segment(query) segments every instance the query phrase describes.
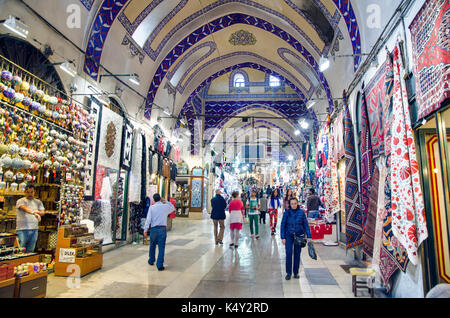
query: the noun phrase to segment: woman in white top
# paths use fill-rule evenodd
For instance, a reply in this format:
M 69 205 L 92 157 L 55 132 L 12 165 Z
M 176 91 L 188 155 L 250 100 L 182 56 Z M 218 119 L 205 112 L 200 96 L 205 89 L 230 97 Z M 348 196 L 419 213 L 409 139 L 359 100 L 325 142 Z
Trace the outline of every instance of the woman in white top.
M 268 210 L 270 218 L 270 222 L 271 230 L 272 231 L 271 235 L 274 235 L 276 232 L 277 221 L 278 215 L 278 210 L 281 209 L 282 203 L 279 196 L 278 190 L 275 189 L 268 200 Z

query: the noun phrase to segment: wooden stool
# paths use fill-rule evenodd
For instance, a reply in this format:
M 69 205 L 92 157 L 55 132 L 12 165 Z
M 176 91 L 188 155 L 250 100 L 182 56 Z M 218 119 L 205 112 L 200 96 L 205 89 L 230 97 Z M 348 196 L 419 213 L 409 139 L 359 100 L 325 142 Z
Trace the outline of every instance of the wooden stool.
M 350 273 L 352 276 L 352 291 L 354 294 L 356 298 L 357 296 L 357 289 L 360 288 L 367 288 L 372 298 L 374 297 L 374 292 L 373 285 L 375 278 L 376 273 L 374 269 L 372 268 L 350 268 Z M 365 278 L 365 280 L 361 281 L 357 281 L 357 276 L 360 276 Z

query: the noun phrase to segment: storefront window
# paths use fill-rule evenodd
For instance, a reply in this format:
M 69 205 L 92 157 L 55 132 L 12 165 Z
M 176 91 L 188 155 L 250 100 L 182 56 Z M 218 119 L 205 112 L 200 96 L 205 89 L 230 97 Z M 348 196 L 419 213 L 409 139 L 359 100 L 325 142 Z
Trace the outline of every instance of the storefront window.
M 424 188 L 426 215 L 429 225 L 428 258 L 430 262 L 431 272 L 431 287 L 439 283 L 450 283 L 450 250 L 448 237 L 450 204 L 449 197 L 449 167 L 450 137 L 450 109 L 439 113 L 425 124 L 419 128 L 419 139 Z

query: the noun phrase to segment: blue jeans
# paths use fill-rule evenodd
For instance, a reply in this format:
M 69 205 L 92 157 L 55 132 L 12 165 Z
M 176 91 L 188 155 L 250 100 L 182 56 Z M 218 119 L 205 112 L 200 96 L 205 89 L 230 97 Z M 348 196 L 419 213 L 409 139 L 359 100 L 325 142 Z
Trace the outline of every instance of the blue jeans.
M 300 261 L 301 248 L 297 245 L 294 244 L 294 240 L 293 236 L 287 234 L 286 238 L 286 242 L 285 246 L 286 252 L 286 274 L 288 275 L 292 275 L 292 272 L 295 276 L 299 273 Z
M 164 261 L 165 246 L 166 242 L 167 234 L 166 228 L 158 227 L 153 227 L 150 231 L 150 239 L 149 258 L 148 263 L 154 263 L 155 261 L 156 246 L 158 246 L 158 256 L 156 265 L 159 270 L 163 267 Z
M 26 253 L 30 253 L 34 252 L 38 235 L 38 231 L 37 229 L 33 230 L 29 229 L 27 230 L 18 230 L 16 231 L 19 241 L 20 246 L 26 248 Z
M 308 218 L 312 218 L 316 219 L 317 218 L 321 218 L 321 215 L 319 211 L 317 210 L 311 210 L 313 211 L 309 211 L 308 216 Z

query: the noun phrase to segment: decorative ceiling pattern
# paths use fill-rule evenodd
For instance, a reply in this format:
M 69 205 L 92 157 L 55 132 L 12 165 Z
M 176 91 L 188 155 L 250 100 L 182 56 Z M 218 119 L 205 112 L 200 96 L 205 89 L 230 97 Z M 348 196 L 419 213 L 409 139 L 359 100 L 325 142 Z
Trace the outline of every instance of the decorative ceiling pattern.
M 287 85 L 297 92 L 299 95 L 300 100 L 306 101 L 306 99 L 302 92 L 285 78 L 279 74 L 270 70 L 265 67 L 255 63 L 242 63 L 224 69 L 212 75 L 207 79 L 200 84 L 191 94 L 185 103 L 182 109 L 184 109 L 186 105 L 190 104 L 192 99 L 198 94 L 210 83 L 215 79 L 223 75 L 236 69 L 246 68 L 250 68 L 259 70 L 272 75 L 280 77 L 281 79 L 285 81 Z M 145 114 L 146 118 L 150 119 L 151 115 L 151 109 L 147 108 Z
M 356 17 L 350 0 L 333 0 L 336 5 L 340 11 L 345 20 L 352 44 L 353 48 L 353 54 L 361 54 L 361 37 Z M 356 72 L 359 66 L 361 60 L 361 56 L 354 56 L 354 71 Z
M 229 42 L 233 45 L 237 46 L 238 45 L 254 45 L 257 41 L 254 35 L 250 32 L 243 30 L 239 30 L 238 32 L 232 33 L 229 39 Z
M 153 78 L 147 95 L 146 112 L 146 116 L 150 116 L 151 112 L 151 106 L 160 85 L 170 67 L 183 53 L 197 42 L 213 33 L 238 23 L 251 25 L 273 34 L 290 44 L 294 48 L 302 55 L 314 69 L 318 73 L 319 77 L 329 99 L 332 99 L 331 92 L 326 79 L 319 69 L 319 67 L 312 55 L 308 52 L 304 46 L 288 33 L 276 26 L 262 19 L 242 14 L 231 14 L 210 22 L 194 31 L 176 46 L 165 58 L 161 63 Z M 330 106 L 332 110 L 334 106 L 330 100 Z
M 190 23 L 215 10 L 230 3 L 238 3 L 246 5 L 250 7 L 258 9 L 269 14 L 277 17 L 296 30 L 311 46 L 318 54 L 327 54 L 330 47 L 331 42 L 324 41 L 326 44 L 323 50 L 319 49 L 315 43 L 311 39 L 297 24 L 286 16 L 277 11 L 262 5 L 258 2 L 247 0 L 220 0 L 212 3 L 184 19 L 168 32 L 160 42 L 155 50 L 152 49 L 152 43 L 167 23 L 186 6 L 186 0 L 183 0 L 165 17 L 151 33 L 148 38 L 143 47 L 145 51 L 152 60 L 156 60 L 166 43 L 181 29 Z M 134 33 L 139 25 L 153 10 L 160 2 L 161 0 L 151 2 L 132 24 L 123 13 L 120 15 L 119 20 L 130 35 Z M 291 7 L 296 8 L 296 12 L 309 21 L 303 11 L 298 9 L 292 2 L 288 1 L 288 3 Z M 322 33 L 319 26 L 314 23 L 310 22 L 312 27 L 319 35 Z M 323 6 L 318 6 L 323 11 L 329 13 Z M 334 33 L 332 27 L 331 31 Z M 313 0 L 317 2 L 319 0 Z
M 245 111 L 252 109 L 256 110 L 260 108 L 262 109 L 266 109 L 273 112 L 290 121 L 294 125 L 296 125 L 296 121 L 300 118 L 311 118 L 316 125 L 317 119 L 313 112 L 308 111 L 304 103 L 297 101 L 207 101 L 205 104 L 205 115 L 227 116 L 230 118 L 212 117 L 205 117 L 205 129 L 213 128 L 217 128 L 221 129 L 230 119 L 231 117 L 236 116 Z
M 177 71 L 179 67 L 183 65 L 187 59 L 199 50 L 205 47 L 209 47 L 209 51 L 200 57 L 199 61 L 205 59 L 211 55 L 216 49 L 216 44 L 212 41 L 207 41 L 209 42 L 202 43 L 202 44 L 195 47 L 186 54 L 175 66 L 172 70 L 168 72 L 166 76 L 170 80 Z M 185 71 L 176 85 L 178 89 L 179 88 L 182 81 L 185 77 L 187 73 L 188 75 L 196 65 L 198 63 L 192 63 Z
M 288 141 L 292 143 L 291 145 L 294 151 L 296 152 L 297 156 L 301 155 L 301 148 L 298 143 L 296 143 L 294 138 L 287 132 L 281 127 L 271 122 L 264 120 L 255 120 L 254 123 L 248 123 L 236 129 L 233 133 L 226 137 L 226 142 L 230 142 L 233 137 L 233 139 L 240 132 L 242 137 L 242 135 L 248 135 L 252 131 L 259 128 L 265 128 L 272 131 L 275 129 L 279 131 L 281 137 Z
M 84 67 L 84 71 L 96 81 L 98 77 L 99 65 L 102 53 L 103 47 L 109 31 L 116 17 L 124 6 L 129 0 L 104 0 L 95 18 L 93 26 L 92 26 L 86 51 Z
M 272 75 L 281 74 L 279 73 L 287 74 L 295 81 L 295 85 L 301 93 L 305 96 L 310 97 L 313 93 L 311 89 L 308 91 L 300 81 L 295 76 L 285 69 L 279 65 L 257 54 L 250 52 L 242 51 L 238 51 L 221 56 L 213 59 L 203 64 L 199 67 L 191 74 L 187 80 L 184 79 L 188 73 L 186 72 L 181 79 L 177 88 L 180 93 L 184 93 L 185 87 L 182 82 L 189 83 L 195 78 L 195 76 L 199 73 L 210 66 L 216 63 L 221 62 L 227 59 L 243 56 L 254 57 L 270 66 L 270 71 L 265 73 L 271 73 Z M 311 87 L 314 86 L 307 75 L 302 71 L 304 70 L 298 69 L 299 73 L 302 74 Z M 282 79 L 291 82 L 290 88 L 293 84 L 289 79 L 284 76 L 279 75 L 283 78 Z M 314 72 L 311 68 L 311 72 L 314 73 Z
M 94 0 L 80 0 L 81 3 L 85 6 L 88 11 L 90 11 L 92 7 Z

